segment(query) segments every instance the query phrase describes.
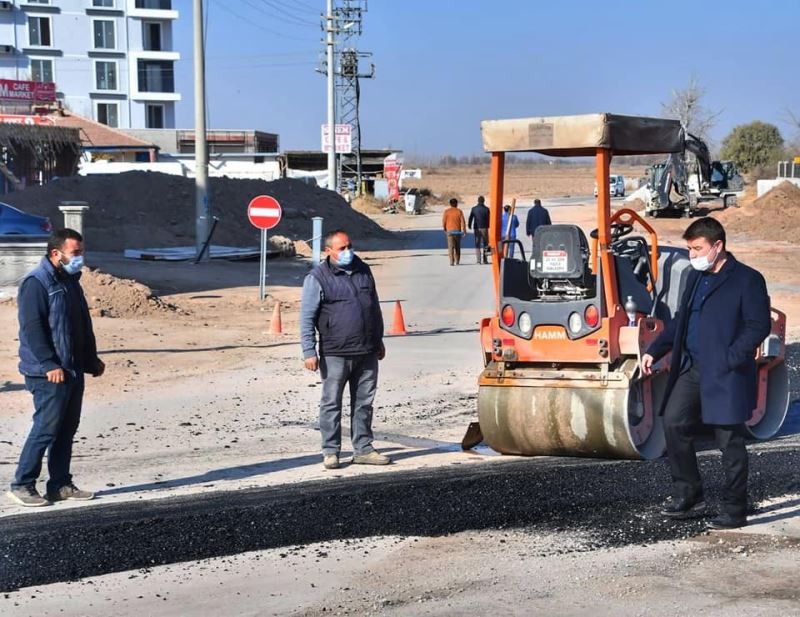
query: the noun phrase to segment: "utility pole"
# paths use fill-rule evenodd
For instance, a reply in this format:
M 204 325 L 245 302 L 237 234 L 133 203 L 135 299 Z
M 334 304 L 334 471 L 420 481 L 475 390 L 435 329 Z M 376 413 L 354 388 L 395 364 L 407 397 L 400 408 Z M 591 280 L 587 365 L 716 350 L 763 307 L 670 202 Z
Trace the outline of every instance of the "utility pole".
M 335 25 L 333 7 L 333 0 L 327 0 L 326 30 L 327 34 L 327 120 L 330 144 L 330 150 L 328 153 L 328 186 L 329 190 L 337 190 L 336 170 L 335 125 L 336 120 L 335 115 L 335 100 L 334 77 L 335 73 L 334 58 L 335 32 Z
M 203 8 L 201 0 L 193 0 L 194 70 L 195 128 L 196 194 L 195 198 L 196 210 L 196 259 L 200 260 L 204 245 L 208 238 L 209 223 L 211 215 L 208 193 L 208 154 L 206 128 L 205 62 L 204 49 Z M 209 250 L 202 259 L 208 259 Z

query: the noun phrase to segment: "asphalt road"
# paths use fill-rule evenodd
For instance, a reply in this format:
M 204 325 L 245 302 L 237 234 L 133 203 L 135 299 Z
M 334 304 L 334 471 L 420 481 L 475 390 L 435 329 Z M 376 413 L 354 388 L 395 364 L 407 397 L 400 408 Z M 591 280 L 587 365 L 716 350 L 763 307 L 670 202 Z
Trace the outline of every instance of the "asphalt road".
M 703 520 L 672 521 L 660 516 L 657 509 L 670 488 L 665 461 L 642 462 L 536 458 L 433 470 L 421 470 L 151 501 L 42 512 L 3 518 L 0 540 L 0 591 L 184 561 L 327 540 L 392 535 L 441 535 L 467 530 L 525 528 L 531 531 L 581 531 L 590 538 L 581 550 L 684 538 L 703 532 Z M 755 502 L 797 490 L 799 456 L 796 436 L 783 441 L 755 446 L 751 458 L 751 497 Z M 701 468 L 708 485 L 708 499 L 714 504 L 721 479 L 719 457 L 710 451 L 701 457 Z

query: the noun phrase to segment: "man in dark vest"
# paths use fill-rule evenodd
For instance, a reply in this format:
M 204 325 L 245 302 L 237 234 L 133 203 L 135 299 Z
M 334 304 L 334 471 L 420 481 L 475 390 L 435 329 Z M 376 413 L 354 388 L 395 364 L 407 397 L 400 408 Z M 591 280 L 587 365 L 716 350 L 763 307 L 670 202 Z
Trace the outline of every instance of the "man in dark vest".
M 79 281 L 83 262 L 82 236 L 70 228 L 55 231 L 48 242 L 47 253 L 37 268 L 27 275 L 21 284 L 18 296 L 20 372 L 24 375 L 26 388 L 32 393 L 35 409 L 32 428 L 23 447 L 13 483 L 7 495 L 18 504 L 30 507 L 49 505 L 51 501 L 93 499 L 93 493 L 79 489 L 74 483 L 70 473 L 73 439 L 79 425 L 84 389 L 84 373 L 101 376 L 106 366 L 98 357 L 89 310 Z M 47 452 L 49 476 L 45 498 L 38 493 L 36 486 L 45 452 Z
M 770 302 L 763 276 L 755 270 L 737 261 L 726 249 L 726 236 L 722 224 L 707 216 L 693 222 L 684 233 L 694 271 L 688 279 L 678 313 L 641 358 L 643 373 L 651 374 L 653 362 L 672 351 L 665 401 L 662 409 L 668 457 L 674 486 L 673 496 L 661 513 L 672 518 L 687 518 L 703 511 L 705 505 L 694 445 L 695 429 L 700 422 L 713 428 L 725 472 L 721 513 L 708 524 L 713 529 L 737 528 L 746 525 L 748 460 L 745 444 L 745 424 L 750 418 L 756 403 L 757 381 L 755 351 L 771 330 Z
M 303 284 L 300 321 L 302 349 L 305 367 L 311 371 L 320 370 L 323 385 L 320 406 L 320 429 L 322 441 L 323 465 L 328 469 L 337 469 L 340 463 L 342 398 L 345 385 L 349 384 L 351 416 L 351 440 L 354 452 L 353 463 L 385 466 L 391 459 L 373 449 L 372 419 L 378 372 L 378 361 L 385 357 L 385 349 L 382 341 L 384 326 L 374 279 L 369 267 L 354 254 L 349 236 L 343 229 L 328 233 L 325 239 L 325 259 L 306 276 Z M 316 336 L 319 332 L 318 354 Z

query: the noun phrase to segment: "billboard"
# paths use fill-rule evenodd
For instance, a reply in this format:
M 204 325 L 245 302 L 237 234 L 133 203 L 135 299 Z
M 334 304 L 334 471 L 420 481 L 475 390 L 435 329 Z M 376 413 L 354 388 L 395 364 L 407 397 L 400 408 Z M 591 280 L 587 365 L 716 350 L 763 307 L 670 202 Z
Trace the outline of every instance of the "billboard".
M 335 153 L 352 153 L 352 128 L 350 124 L 335 124 Z M 321 124 L 321 151 L 325 153 L 330 152 L 331 144 L 330 146 L 329 124 Z
M 7 102 L 32 103 L 54 103 L 56 99 L 56 84 L 53 82 L 40 82 L 0 79 L 0 101 Z

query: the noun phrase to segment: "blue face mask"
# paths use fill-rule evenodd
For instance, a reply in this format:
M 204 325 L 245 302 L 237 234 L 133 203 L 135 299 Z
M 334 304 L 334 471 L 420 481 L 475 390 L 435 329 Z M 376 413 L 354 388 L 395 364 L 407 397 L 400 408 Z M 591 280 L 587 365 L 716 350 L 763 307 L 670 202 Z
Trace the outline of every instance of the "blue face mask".
M 341 267 L 345 268 L 351 265 L 353 260 L 354 254 L 353 249 L 345 249 L 340 252 L 337 260 L 337 264 Z
M 72 256 L 67 264 L 62 264 L 62 267 L 65 272 L 70 275 L 74 275 L 78 273 L 83 268 L 84 264 L 84 259 L 82 255 Z

